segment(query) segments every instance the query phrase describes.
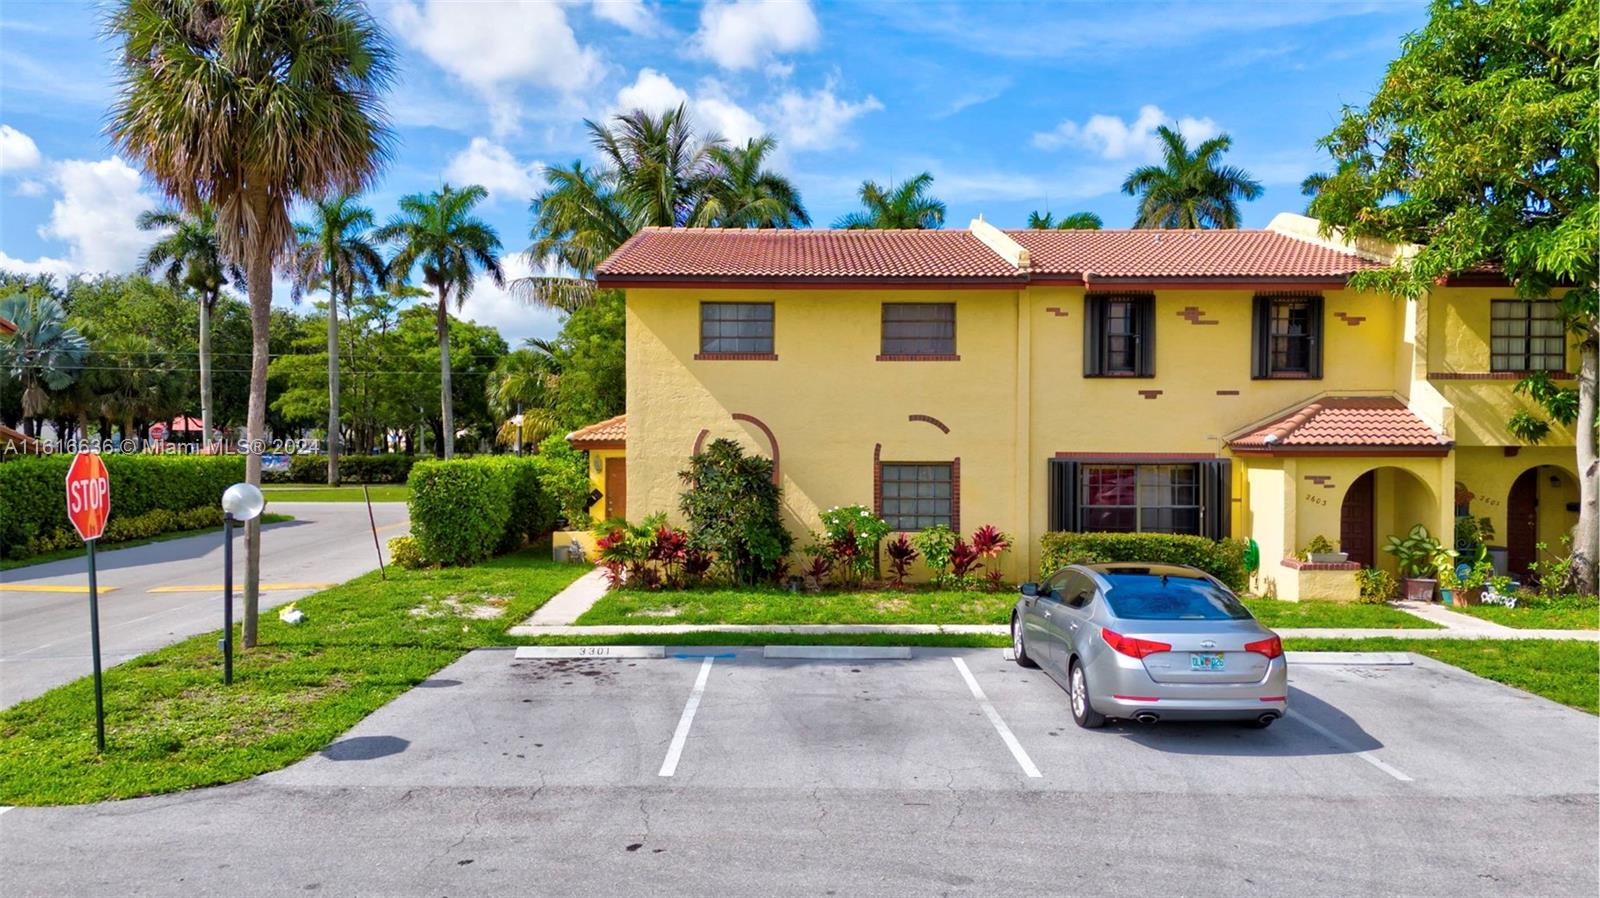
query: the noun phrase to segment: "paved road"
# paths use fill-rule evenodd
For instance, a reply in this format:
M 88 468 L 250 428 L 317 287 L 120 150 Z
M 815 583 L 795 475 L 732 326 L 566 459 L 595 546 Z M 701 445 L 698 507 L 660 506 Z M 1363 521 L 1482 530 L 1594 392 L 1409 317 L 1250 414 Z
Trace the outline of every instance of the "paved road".
M 1019 670 L 996 650 L 915 650 L 909 662 L 764 661 L 758 649 L 730 650 L 714 660 L 513 661 L 509 651 L 476 651 L 376 713 L 312 759 L 253 781 L 181 794 L 74 808 L 15 808 L 0 818 L 7 895 L 999 895 L 1060 894 L 1595 896 L 1597 889 L 1597 730 L 1593 717 L 1417 657 L 1414 666 L 1291 666 L 1291 716 L 1262 732 L 1221 725 L 1118 725 L 1090 732 L 1072 726 L 1063 692 L 1039 672 Z M 677 746 L 671 777 L 660 773 Z
M 220 534 L 214 533 L 98 553 L 103 661 L 109 665 L 221 625 L 222 547 Z M 91 672 L 87 602 L 85 593 L 18 591 L 16 587 L 86 587 L 85 560 L 81 557 L 0 572 L 0 708 L 10 705 Z M 268 525 L 263 529 L 263 584 L 297 587 L 261 592 L 263 608 L 274 607 L 315 591 L 313 584 L 337 583 L 377 567 L 364 503 L 272 503 L 271 511 L 293 515 L 294 521 Z M 405 503 L 374 503 L 381 542 L 406 532 L 408 518 Z M 242 529 L 235 537 L 235 584 L 242 583 L 244 560 Z M 195 587 L 215 587 L 196 591 L 150 591 Z

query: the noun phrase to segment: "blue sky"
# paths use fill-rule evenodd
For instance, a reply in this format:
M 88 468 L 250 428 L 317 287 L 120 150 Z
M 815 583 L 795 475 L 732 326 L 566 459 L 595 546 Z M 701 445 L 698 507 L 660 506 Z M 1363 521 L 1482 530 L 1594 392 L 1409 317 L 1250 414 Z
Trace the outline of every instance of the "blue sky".
M 542 166 L 591 158 L 581 121 L 637 105 L 659 108 L 686 101 L 699 124 L 735 140 L 770 131 L 781 141 L 777 165 L 793 179 L 819 226 L 851 209 L 862 178 L 886 181 L 930 170 L 955 227 L 980 214 L 1002 226 L 1022 226 L 1029 210 L 1095 211 L 1113 228 L 1131 223 L 1134 201 L 1117 190 L 1128 170 L 1153 159 L 1155 125 L 1174 124 L 1196 138 L 1227 131 L 1236 147 L 1228 158 L 1265 183 L 1265 197 L 1245 207 L 1245 226 L 1262 227 L 1276 212 L 1303 208 L 1298 182 L 1324 164 L 1314 142 L 1330 129 L 1342 104 L 1365 103 L 1405 34 L 1421 27 L 1427 14 L 1421 0 L 1095 3 L 751 2 L 378 0 L 370 5 L 398 48 L 399 82 L 387 101 L 399 148 L 369 202 L 383 219 L 401 194 L 436 188 L 443 181 L 484 183 L 492 194 L 484 213 L 511 252 L 528 244 L 528 199 L 542 184 Z M 134 217 L 161 200 L 130 163 L 115 156 L 101 129 L 112 94 L 111 46 L 101 38 L 95 3 L 7 1 L 0 10 L 0 267 L 61 273 L 129 270 L 150 236 L 133 228 Z M 559 321 L 483 284 L 468 302 L 464 316 L 498 327 L 509 341 L 554 333 Z

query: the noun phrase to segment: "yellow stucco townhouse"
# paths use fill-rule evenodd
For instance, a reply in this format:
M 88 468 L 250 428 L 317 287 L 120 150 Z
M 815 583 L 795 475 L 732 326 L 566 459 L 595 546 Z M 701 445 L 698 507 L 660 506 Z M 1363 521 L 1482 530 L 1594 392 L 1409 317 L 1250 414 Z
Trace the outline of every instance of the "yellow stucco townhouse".
M 727 436 L 773 459 L 788 523 L 802 537 L 832 505 L 869 504 L 900 531 L 944 523 L 963 533 L 991 523 L 1017 538 L 1008 575 L 1022 579 L 1039 565 L 1039 535 L 1051 530 L 1154 531 L 1254 538 L 1261 548 L 1263 585 L 1282 597 L 1354 595 L 1357 565 L 1394 566 L 1380 545 L 1418 523 L 1448 541 L 1458 513 L 1490 518 L 1507 568 L 1525 572 L 1539 541 L 1555 546 L 1576 520 L 1577 485 L 1571 431 L 1556 428 L 1544 446 L 1521 446 L 1504 423 L 1525 402 L 1510 389 L 1530 369 L 1567 379 L 1577 363 L 1549 301 L 1523 300 L 1494 275 L 1443 283 L 1418 302 L 1348 289 L 1351 274 L 1394 259 L 1393 247 L 1354 247 L 1318 237 L 1315 220 L 1280 214 L 1265 231 L 1002 231 L 980 220 L 959 231 L 891 231 L 646 229 L 597 269 L 600 286 L 626 290 L 627 415 L 572 435 L 573 445 L 591 449 L 598 515 L 677 514 L 681 468 L 708 440 Z M 1318 534 L 1350 555 L 1343 565 L 1307 565 L 1296 556 Z

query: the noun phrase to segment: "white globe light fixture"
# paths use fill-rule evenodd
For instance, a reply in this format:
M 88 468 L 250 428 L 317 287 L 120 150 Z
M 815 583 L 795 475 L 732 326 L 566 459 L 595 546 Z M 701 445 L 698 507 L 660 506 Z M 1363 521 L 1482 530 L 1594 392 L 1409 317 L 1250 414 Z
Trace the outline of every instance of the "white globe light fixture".
M 232 536 L 234 523 L 247 522 L 258 517 L 263 511 L 266 501 L 260 489 L 250 483 L 236 483 L 226 489 L 222 497 L 224 548 L 223 605 L 223 637 L 220 645 L 224 658 L 224 684 L 232 684 L 233 602 L 232 575 L 233 571 L 232 550 Z
M 225 516 L 239 522 L 249 521 L 260 515 L 265 505 L 265 499 L 260 489 L 250 483 L 237 483 L 227 488 L 223 495 L 221 502 Z

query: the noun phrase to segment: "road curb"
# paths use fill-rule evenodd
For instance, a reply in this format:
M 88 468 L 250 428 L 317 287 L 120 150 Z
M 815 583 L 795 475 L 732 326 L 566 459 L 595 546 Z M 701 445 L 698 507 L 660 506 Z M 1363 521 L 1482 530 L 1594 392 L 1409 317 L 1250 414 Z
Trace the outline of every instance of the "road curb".
M 911 658 L 911 651 L 909 646 L 852 646 L 830 645 L 769 645 L 764 647 L 763 657 L 769 659 L 865 660 L 903 660 Z
M 1303 665 L 1348 666 L 1409 666 L 1414 663 L 1409 653 L 1401 652 L 1343 652 L 1290 651 L 1285 653 L 1286 660 L 1292 664 Z
M 591 659 L 595 660 L 618 659 L 658 659 L 666 657 L 666 647 L 661 645 L 614 646 L 610 645 L 569 645 L 565 646 L 522 646 L 517 649 L 513 660 Z

